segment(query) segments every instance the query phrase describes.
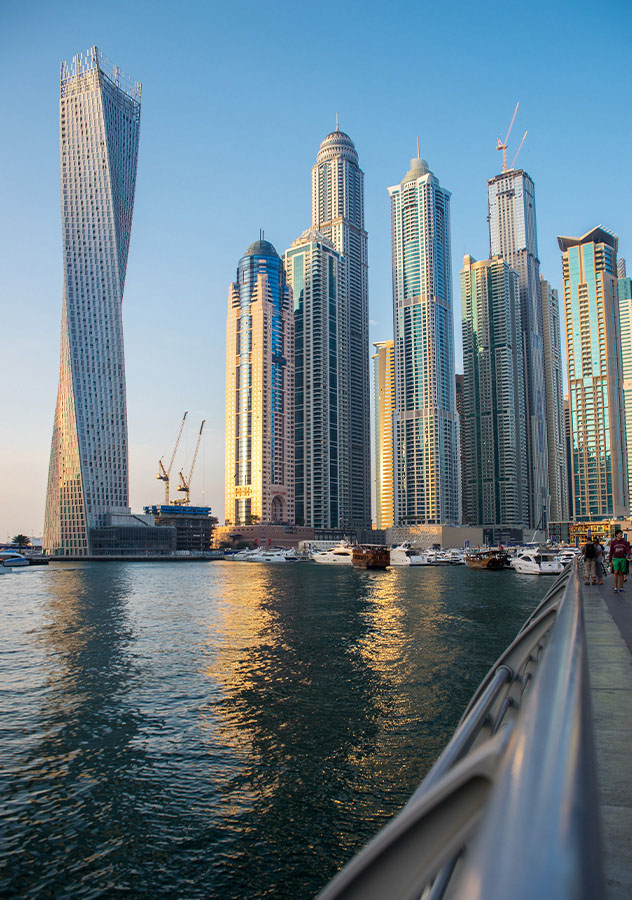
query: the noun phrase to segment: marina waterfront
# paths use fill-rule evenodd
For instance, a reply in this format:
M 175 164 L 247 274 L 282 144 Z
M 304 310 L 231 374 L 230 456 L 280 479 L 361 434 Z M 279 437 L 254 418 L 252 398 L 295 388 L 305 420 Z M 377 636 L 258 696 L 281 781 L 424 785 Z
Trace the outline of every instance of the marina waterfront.
M 478 683 L 548 589 L 550 580 L 511 572 L 481 572 L 462 567 L 410 567 L 379 572 L 301 563 L 286 565 L 221 562 L 180 564 L 77 563 L 22 570 L 0 580 L 3 628 L 0 740 L 4 771 L 0 791 L 3 832 L 0 892 L 4 897 L 97 897 L 125 893 L 146 897 L 281 898 L 311 897 L 405 803 L 449 738 Z

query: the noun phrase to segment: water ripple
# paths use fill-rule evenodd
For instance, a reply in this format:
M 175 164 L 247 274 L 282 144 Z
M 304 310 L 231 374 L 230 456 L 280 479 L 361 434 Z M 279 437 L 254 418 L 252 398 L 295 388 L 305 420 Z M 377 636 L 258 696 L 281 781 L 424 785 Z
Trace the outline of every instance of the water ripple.
M 0 744 L 4 766 L 0 781 L 1 846 L 0 893 L 5 897 L 97 898 L 128 894 L 135 897 L 294 898 L 314 895 L 348 857 L 402 806 L 444 744 L 482 675 L 514 634 L 543 592 L 538 580 L 518 580 L 512 572 L 488 576 L 459 569 L 370 573 L 299 565 L 284 567 L 233 564 L 114 564 L 51 565 L 0 580 L 3 644 L 0 654 Z

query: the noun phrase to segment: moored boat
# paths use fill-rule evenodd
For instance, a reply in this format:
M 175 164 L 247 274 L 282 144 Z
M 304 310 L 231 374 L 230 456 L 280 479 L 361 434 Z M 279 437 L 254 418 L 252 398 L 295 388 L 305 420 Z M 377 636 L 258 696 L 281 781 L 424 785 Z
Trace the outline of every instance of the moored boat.
M 392 547 L 390 551 L 390 566 L 430 565 L 426 554 L 419 548 L 413 547 L 410 542 L 403 542 L 402 544 Z
M 483 550 L 466 554 L 466 564 L 471 568 L 476 569 L 499 570 L 504 569 L 508 564 L 508 554 L 503 550 L 494 549 L 490 550 Z
M 390 560 L 390 553 L 388 548 L 380 546 L 364 546 L 360 545 L 352 547 L 352 563 L 355 567 L 371 569 L 385 569 L 389 566 Z
M 515 571 L 521 574 L 550 575 L 559 575 L 564 569 L 565 562 L 554 551 L 538 550 L 528 550 L 519 554 L 512 559 L 510 565 Z
M 314 562 L 322 564 L 347 565 L 351 565 L 353 553 L 352 549 L 345 541 L 341 541 L 339 544 L 327 550 L 316 553 L 313 557 Z

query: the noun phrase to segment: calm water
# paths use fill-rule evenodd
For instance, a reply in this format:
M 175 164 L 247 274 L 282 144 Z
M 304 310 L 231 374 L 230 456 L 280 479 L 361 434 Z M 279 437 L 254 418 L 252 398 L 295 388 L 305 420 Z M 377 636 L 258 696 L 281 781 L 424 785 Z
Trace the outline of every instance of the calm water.
M 92 898 L 126 893 L 136 897 L 309 898 L 405 802 L 445 744 L 479 681 L 547 590 L 548 580 L 507 573 L 472 572 L 464 567 L 367 572 L 301 563 L 283 566 L 229 562 L 176 564 L 56 564 L 0 577 L 2 644 L 0 656 L 0 813 L 2 818 L 0 896 Z

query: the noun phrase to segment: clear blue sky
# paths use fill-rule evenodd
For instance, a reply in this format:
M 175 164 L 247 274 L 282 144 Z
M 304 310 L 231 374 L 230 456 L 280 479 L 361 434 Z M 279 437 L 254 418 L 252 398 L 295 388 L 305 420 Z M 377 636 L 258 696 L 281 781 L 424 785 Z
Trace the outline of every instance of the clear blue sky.
M 504 135 L 517 100 L 521 103 L 511 140 L 514 150 L 526 128 L 530 131 L 518 161 L 535 180 L 541 272 L 558 288 L 562 285 L 556 234 L 581 234 L 600 222 L 620 234 L 620 251 L 632 264 L 630 66 L 632 6 L 625 0 L 599 5 L 587 0 L 525 3 L 407 2 L 276 3 L 152 2 L 91 4 L 25 1 L 1 6 L 2 140 L 0 144 L 0 255 L 2 423 L 0 427 L 0 540 L 19 531 L 39 535 L 42 530 L 49 451 L 57 387 L 62 278 L 58 152 L 58 64 L 94 44 L 126 73 L 144 83 L 136 201 L 124 303 L 132 507 L 161 500 L 161 483 L 155 479 L 158 457 L 170 453 L 184 409 L 191 411 L 177 464 L 189 465 L 200 420 L 207 418 L 207 429 L 193 482 L 192 501 L 209 503 L 223 520 L 224 354 L 227 293 L 240 256 L 262 229 L 281 254 L 311 221 L 311 169 L 321 140 L 336 123 L 354 139 L 365 176 L 366 222 L 369 238 L 370 341 L 392 337 L 390 231 L 387 186 L 401 181 L 420 135 L 422 155 L 452 195 L 452 240 L 458 372 L 461 368 L 459 271 L 464 253 L 487 258 L 486 179 L 501 170 L 495 140 Z

